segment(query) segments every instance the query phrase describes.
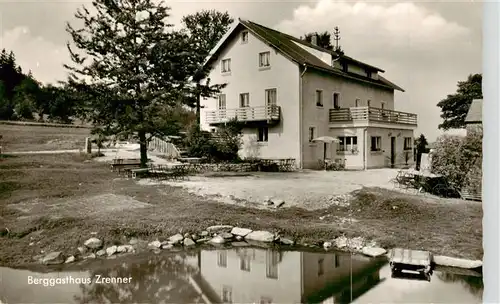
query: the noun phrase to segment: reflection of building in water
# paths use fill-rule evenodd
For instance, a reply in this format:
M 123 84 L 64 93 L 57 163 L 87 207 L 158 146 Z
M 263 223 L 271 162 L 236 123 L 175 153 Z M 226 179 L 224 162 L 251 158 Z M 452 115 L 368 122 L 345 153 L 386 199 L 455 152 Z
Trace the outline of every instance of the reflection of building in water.
M 302 303 L 306 302 L 341 303 L 349 302 L 351 292 L 349 288 L 351 282 L 350 271 L 352 266 L 352 274 L 353 298 L 358 296 L 378 283 L 379 279 L 379 269 L 383 266 L 381 262 L 358 256 L 352 256 L 352 262 L 349 254 L 334 254 L 286 252 L 248 248 L 240 248 L 236 250 L 205 251 L 201 252 L 199 258 L 200 273 L 194 279 L 206 298 L 212 303 Z

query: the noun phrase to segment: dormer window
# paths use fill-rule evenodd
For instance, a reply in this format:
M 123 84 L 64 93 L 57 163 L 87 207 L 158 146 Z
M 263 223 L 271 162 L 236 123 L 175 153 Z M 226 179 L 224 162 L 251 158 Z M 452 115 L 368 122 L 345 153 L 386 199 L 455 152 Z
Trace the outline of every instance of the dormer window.
M 347 74 L 348 70 L 348 64 L 347 63 L 343 63 L 342 66 L 343 72 L 346 72 Z
M 366 70 L 366 73 L 368 78 L 372 78 L 372 72 L 368 70 Z
M 241 43 L 244 44 L 248 42 L 248 31 L 243 31 L 241 34 Z

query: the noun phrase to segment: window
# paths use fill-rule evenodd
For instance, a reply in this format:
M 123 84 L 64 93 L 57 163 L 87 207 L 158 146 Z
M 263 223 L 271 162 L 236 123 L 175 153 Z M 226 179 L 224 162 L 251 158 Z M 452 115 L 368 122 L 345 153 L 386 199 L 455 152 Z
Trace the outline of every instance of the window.
M 335 266 L 334 264 L 335 268 L 341 267 L 340 266 L 340 259 L 339 255 L 335 254 L 334 257 L 334 262 Z
M 342 66 L 343 72 L 348 72 L 348 64 L 347 63 L 343 63 Z
M 220 267 L 226 268 L 227 266 L 227 251 L 217 251 L 217 265 Z
M 272 250 L 268 250 L 266 254 L 266 277 L 269 278 L 274 279 L 278 279 L 278 265 L 280 261 L 280 252 L 279 252 Z
M 321 258 L 319 259 L 318 260 L 318 276 L 322 276 L 324 273 L 324 260 L 325 259 Z
M 269 67 L 270 65 L 270 53 L 268 50 L 267 52 L 263 52 L 259 53 L 259 67 Z
M 248 31 L 243 31 L 241 34 L 241 42 L 243 43 L 247 43 L 248 41 Z
M 266 89 L 265 92 L 266 105 L 268 106 L 277 105 L 277 89 L 273 88 L 274 89 Z
M 249 107 L 249 93 L 243 93 L 241 94 L 240 95 L 240 108 Z
M 338 93 L 333 93 L 333 107 L 334 109 L 338 109 L 340 108 L 339 99 L 340 94 Z
M 342 137 L 338 137 L 339 141 L 338 146 L 338 151 L 341 152 L 357 152 L 357 136 L 340 136 Z
M 226 94 L 220 94 L 218 97 L 218 109 L 225 109 L 226 107 Z
M 322 90 L 316 90 L 316 106 L 319 107 L 323 107 L 323 99 L 322 92 L 323 94 Z
M 232 288 L 228 286 L 223 286 L 222 289 L 222 302 L 225 303 L 232 303 Z
M 371 101 L 369 98 L 367 101 L 367 106 L 370 107 L 371 107 Z
M 221 73 L 227 73 L 231 72 L 231 59 L 223 59 L 221 62 Z
M 412 148 L 412 138 L 410 137 L 405 137 L 404 140 L 404 150 L 411 150 Z
M 385 107 L 385 102 L 381 102 L 381 109 L 384 109 Z
M 355 102 L 355 107 L 359 107 L 359 105 L 360 99 L 356 99 Z
M 259 127 L 258 130 L 258 142 L 268 142 L 268 128 L 266 127 Z
M 247 256 L 242 256 L 244 257 L 240 257 L 240 269 L 243 271 L 247 271 L 248 273 L 251 269 L 250 267 L 251 261 L 251 257 Z
M 371 151 L 381 151 L 381 137 L 379 136 L 371 136 Z
M 315 137 L 315 127 L 309 127 L 309 142 L 312 142 Z

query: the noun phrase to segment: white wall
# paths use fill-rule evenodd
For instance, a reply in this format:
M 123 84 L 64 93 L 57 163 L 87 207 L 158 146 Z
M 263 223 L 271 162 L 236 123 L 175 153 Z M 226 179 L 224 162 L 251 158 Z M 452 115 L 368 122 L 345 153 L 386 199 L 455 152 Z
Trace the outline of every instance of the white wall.
M 408 165 L 414 164 L 413 157 L 413 142 L 414 137 L 413 130 L 390 129 L 376 128 L 368 128 L 368 160 L 367 164 L 368 168 L 373 168 L 386 167 L 390 166 L 391 148 L 391 138 L 392 136 L 396 137 L 395 148 L 395 165 L 398 167 L 405 165 L 404 137 L 411 137 L 412 150 L 408 150 L 409 153 L 408 158 Z M 381 136 L 381 152 L 370 152 L 371 144 L 371 136 Z
M 253 128 L 244 130 L 244 144 L 240 154 L 244 157 L 248 155 L 249 151 L 258 151 L 259 157 L 285 157 L 296 158 L 298 163 L 300 158 L 299 139 L 299 70 L 298 65 L 283 56 L 249 32 L 248 42 L 243 44 L 241 40 L 241 34 L 237 34 L 218 57 L 209 76 L 212 84 L 221 83 L 228 83 L 222 92 L 226 94 L 226 109 L 239 108 L 239 93 L 249 93 L 250 97 L 249 106 L 265 106 L 265 89 L 277 88 L 277 105 L 281 107 L 281 120 L 279 125 L 269 128 L 269 142 L 259 144 L 258 149 L 254 149 L 253 139 L 257 136 L 257 128 Z M 200 102 L 205 108 L 201 110 L 201 123 L 202 129 L 209 130 L 210 128 L 206 122 L 206 111 L 217 109 L 217 98 L 206 99 Z M 259 52 L 270 51 L 270 69 L 259 69 Z M 221 59 L 231 58 L 231 73 L 227 75 L 222 75 L 220 65 Z
M 245 254 L 251 257 L 250 266 L 250 271 L 245 271 L 240 269 L 240 257 L 235 250 L 207 251 L 201 251 L 201 274 L 219 296 L 222 300 L 222 290 L 224 286 L 229 287 L 232 292 L 232 303 L 261 303 L 261 297 L 272 299 L 272 303 L 300 303 L 302 290 L 301 283 L 301 252 L 282 252 L 283 256 L 282 260 L 278 265 L 278 279 L 266 278 L 266 250 L 262 250 L 246 248 L 240 248 L 241 255 Z M 221 254 L 227 254 L 227 267 L 222 267 L 218 266 L 218 252 Z

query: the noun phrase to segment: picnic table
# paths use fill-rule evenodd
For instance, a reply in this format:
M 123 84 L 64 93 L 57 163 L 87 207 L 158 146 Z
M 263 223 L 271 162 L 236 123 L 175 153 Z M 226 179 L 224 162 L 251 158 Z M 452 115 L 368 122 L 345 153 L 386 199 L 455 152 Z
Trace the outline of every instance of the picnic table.
M 266 171 L 270 169 L 270 171 L 285 172 L 294 171 L 295 169 L 295 159 L 293 158 L 261 158 L 256 161 L 259 171 Z
M 397 187 L 405 189 L 415 189 L 419 192 L 423 192 L 423 191 L 431 193 L 436 192 L 436 185 L 442 187 L 446 187 L 446 181 L 444 180 L 442 175 L 435 174 L 425 170 L 420 171 L 410 168 L 412 169 L 403 169 L 399 170 L 397 175 L 394 181 Z

